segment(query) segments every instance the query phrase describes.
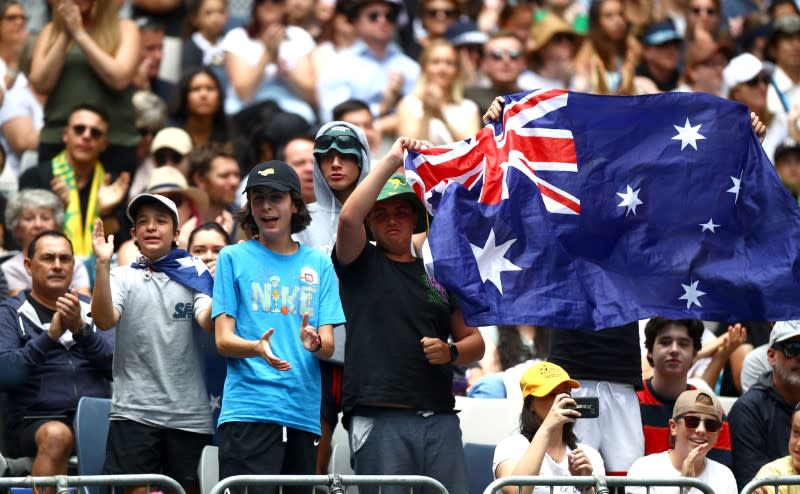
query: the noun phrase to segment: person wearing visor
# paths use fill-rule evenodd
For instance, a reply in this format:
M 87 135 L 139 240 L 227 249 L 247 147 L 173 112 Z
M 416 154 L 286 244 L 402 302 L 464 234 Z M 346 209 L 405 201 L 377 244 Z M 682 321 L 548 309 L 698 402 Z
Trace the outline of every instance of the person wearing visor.
M 670 430 L 670 450 L 663 452 L 649 455 L 636 460 L 628 471 L 627 477 L 640 479 L 649 478 L 674 478 L 683 477 L 696 478 L 709 486 L 716 494 L 734 494 L 738 492 L 735 478 L 730 470 L 722 464 L 708 458 L 707 455 L 716 442 L 721 430 L 724 411 L 719 399 L 711 393 L 700 390 L 687 390 L 680 394 L 675 404 L 669 424 Z M 626 488 L 626 492 L 636 494 L 642 493 L 671 494 L 677 489 L 673 486 L 653 487 L 636 486 Z M 700 492 L 695 489 L 689 489 L 690 494 Z
M 313 146 L 313 173 L 315 202 L 308 206 L 312 221 L 306 229 L 293 236 L 302 243 L 321 250 L 329 256 L 336 241 L 336 232 L 342 205 L 370 170 L 370 149 L 365 133 L 357 126 L 341 121 L 335 121 L 321 127 L 315 138 Z M 345 339 L 345 325 L 337 325 L 333 330 L 336 351 L 330 360 L 320 360 L 322 378 L 321 437 L 318 452 L 317 474 L 327 473 L 327 467 L 331 452 L 331 438 L 338 421 L 338 414 L 342 411 L 341 400 Z
M 575 409 L 576 403 L 570 396 L 572 389 L 580 387 L 579 382 L 571 378 L 564 369 L 554 363 L 542 361 L 529 368 L 519 381 L 523 397 L 523 405 L 520 417 L 520 432 L 501 441 L 496 447 L 492 467 L 495 478 L 510 476 L 572 476 L 605 475 L 604 463 L 598 451 L 587 445 L 579 443 L 573 429 L 576 420 L 582 415 Z M 522 489 L 523 493 L 545 494 L 550 492 L 550 487 L 541 486 L 533 487 L 527 486 Z M 518 486 L 506 486 L 503 491 L 508 494 L 517 494 Z M 577 487 L 573 492 L 581 492 Z M 593 488 L 586 492 L 595 492 Z
M 403 163 L 404 151 L 422 148 L 422 142 L 402 136 L 394 142 L 389 152 L 352 192 L 342 207 L 333 255 L 334 265 L 340 281 L 342 300 L 347 320 L 343 404 L 356 475 L 426 475 L 440 481 L 449 492 L 468 492 L 467 477 L 458 416 L 453 410 L 455 403 L 452 393 L 453 374 L 450 364 L 466 365 L 481 358 L 484 351 L 483 339 L 477 329 L 466 324 L 456 299 L 426 274 L 422 260 L 411 255 L 412 233 L 424 231 L 426 219 L 424 208 L 402 175 L 393 174 Z M 361 494 L 378 493 L 377 487 L 359 487 Z M 406 492 L 401 487 L 382 488 L 383 493 Z M 375 245 L 368 241 L 368 235 L 375 239 Z

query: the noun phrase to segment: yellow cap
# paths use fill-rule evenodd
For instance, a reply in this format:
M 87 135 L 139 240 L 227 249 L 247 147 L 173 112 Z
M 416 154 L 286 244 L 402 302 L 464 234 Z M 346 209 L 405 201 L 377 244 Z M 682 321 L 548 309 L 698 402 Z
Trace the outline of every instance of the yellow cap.
M 570 378 L 570 377 L 564 369 L 554 363 L 542 361 L 537 363 L 531 367 L 525 372 L 520 380 L 520 385 L 524 399 L 531 395 L 538 397 L 543 397 L 549 394 L 556 388 L 563 383 L 567 383 L 571 388 L 576 388 L 580 387 L 579 382 Z

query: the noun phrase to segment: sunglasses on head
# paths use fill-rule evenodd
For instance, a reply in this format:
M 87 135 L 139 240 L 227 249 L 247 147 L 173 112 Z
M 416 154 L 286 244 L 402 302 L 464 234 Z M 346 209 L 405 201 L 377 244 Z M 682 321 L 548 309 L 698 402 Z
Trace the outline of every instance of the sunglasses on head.
M 705 430 L 711 433 L 717 432 L 721 428 L 722 424 L 721 422 L 715 419 L 703 418 L 696 416 L 689 415 L 685 415 L 679 418 L 682 418 L 687 428 L 692 429 L 697 429 L 699 426 L 701 421 L 703 422 Z
M 76 124 L 72 126 L 72 130 L 75 134 L 79 136 L 83 136 L 87 130 L 89 130 L 91 138 L 96 140 L 101 138 L 105 134 L 101 129 L 83 124 Z
M 154 154 L 154 159 L 157 165 L 162 166 L 168 163 L 179 164 L 183 159 L 184 155 L 173 150 L 168 148 L 163 148 L 158 150 Z
M 489 54 L 493 60 L 499 61 L 503 59 L 507 55 L 510 60 L 517 60 L 522 56 L 522 52 L 519 50 L 514 49 L 510 50 L 492 50 Z
M 453 9 L 439 9 L 432 8 L 428 9 L 425 9 L 424 14 L 428 17 L 433 17 L 435 18 L 440 17 L 444 17 L 450 19 L 454 19 L 457 15 L 457 11 Z
M 329 149 L 335 142 L 338 147 L 342 149 L 357 149 L 361 148 L 361 142 L 356 138 L 349 135 L 339 135 L 335 136 L 323 135 L 316 138 L 315 143 L 315 149 Z
M 366 12 L 366 16 L 370 22 L 377 22 L 380 17 L 385 18 L 388 22 L 393 23 L 397 22 L 398 14 L 395 10 L 383 11 L 374 10 Z
M 691 7 L 691 12 L 696 15 L 698 15 L 702 13 L 705 13 L 709 15 L 713 15 L 716 13 L 716 9 L 712 8 Z
M 776 345 L 776 349 L 781 350 L 783 354 L 786 358 L 792 358 L 797 357 L 800 353 L 800 341 L 791 341 Z

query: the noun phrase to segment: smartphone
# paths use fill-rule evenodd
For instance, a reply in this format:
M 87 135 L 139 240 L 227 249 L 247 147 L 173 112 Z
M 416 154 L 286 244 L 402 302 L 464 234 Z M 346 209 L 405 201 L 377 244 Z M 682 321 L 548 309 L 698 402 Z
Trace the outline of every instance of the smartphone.
M 570 406 L 569 408 L 575 409 L 580 412 L 581 416 L 577 418 L 585 419 L 586 418 L 597 418 L 599 415 L 599 401 L 598 397 L 573 397 L 572 399 L 576 402 L 576 406 Z

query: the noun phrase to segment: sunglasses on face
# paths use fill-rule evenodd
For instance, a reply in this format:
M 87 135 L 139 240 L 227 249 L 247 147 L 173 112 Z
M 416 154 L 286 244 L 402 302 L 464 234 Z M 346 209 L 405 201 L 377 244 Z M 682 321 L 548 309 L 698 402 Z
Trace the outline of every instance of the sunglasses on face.
M 800 353 L 800 341 L 791 341 L 793 342 L 788 342 L 777 345 L 776 348 L 782 351 L 783 355 L 787 358 L 792 358 L 797 357 Z
M 691 12 L 696 15 L 700 15 L 701 13 L 705 13 L 709 15 L 715 15 L 717 9 L 711 8 L 692 7 Z
M 743 83 L 750 87 L 756 87 L 760 84 L 763 83 L 764 85 L 768 85 L 768 79 L 765 75 L 761 74 L 760 74 L 755 77 Z
M 179 164 L 183 159 L 184 155 L 175 151 L 171 149 L 165 148 L 157 150 L 154 154 L 154 159 L 157 165 L 162 166 L 168 163 Z
M 159 131 L 155 129 L 151 129 L 144 127 L 139 127 L 141 128 L 137 128 L 137 131 L 141 137 L 153 136 Z
M 281 5 L 286 1 L 284 0 L 257 0 L 254 2 L 258 5 L 263 5 L 269 3 L 276 5 Z
M 357 149 L 361 148 L 361 142 L 356 138 L 349 135 L 339 135 L 335 136 L 325 135 L 321 135 L 315 141 L 315 149 L 322 150 L 328 150 L 334 143 L 341 149 Z
M 440 17 L 444 17 L 448 19 L 454 19 L 457 15 L 457 11 L 453 9 L 439 9 L 431 8 L 424 11 L 425 16 L 430 17 L 438 18 Z
M 90 134 L 92 139 L 96 140 L 101 138 L 105 134 L 101 129 L 83 124 L 76 124 L 72 126 L 72 130 L 76 136 L 83 136 L 88 129 Z
M 699 426 L 701 421 L 703 422 L 705 430 L 711 433 L 717 432 L 722 426 L 721 422 L 715 419 L 703 418 L 696 416 L 687 415 L 681 417 L 683 420 L 687 428 L 692 429 L 697 429 Z
M 520 58 L 522 54 L 520 50 L 512 49 L 514 50 L 492 50 L 489 54 L 492 59 L 499 61 L 503 59 L 507 55 L 510 60 L 516 60 Z
M 384 11 L 376 11 L 375 10 L 366 12 L 366 16 L 370 22 L 377 22 L 380 17 L 385 18 L 388 22 L 392 24 L 396 22 L 398 17 L 398 13 L 394 10 Z

